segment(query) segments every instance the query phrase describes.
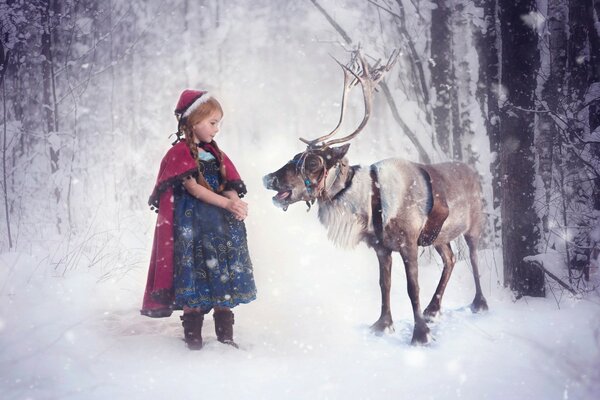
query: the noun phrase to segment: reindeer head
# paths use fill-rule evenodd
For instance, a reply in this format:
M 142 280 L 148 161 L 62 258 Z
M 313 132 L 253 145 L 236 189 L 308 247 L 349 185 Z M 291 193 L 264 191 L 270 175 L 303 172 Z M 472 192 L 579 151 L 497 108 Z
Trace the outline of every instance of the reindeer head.
M 322 193 L 325 188 L 325 181 L 331 169 L 341 161 L 347 152 L 350 144 L 341 146 L 309 149 L 301 153 L 296 154 L 294 157 L 278 170 L 265 176 L 262 181 L 267 189 L 278 191 L 277 194 L 273 197 L 273 201 L 277 206 L 282 207 L 285 211 L 289 205 L 299 201 L 304 201 L 308 203 L 309 207 Z
M 332 132 L 313 140 L 299 139 L 307 145 L 306 151 L 297 154 L 280 169 L 265 176 L 263 182 L 266 188 L 278 192 L 273 198 L 274 203 L 286 210 L 290 204 L 300 201 L 305 201 L 309 207 L 317 199 L 327 193 L 326 186 L 330 170 L 340 163 L 348 150 L 349 144 L 337 147 L 329 146 L 349 141 L 359 134 L 366 125 L 371 114 L 372 96 L 377 85 L 384 75 L 396 62 L 398 54 L 395 50 L 386 65 L 379 66 L 379 60 L 374 67 L 370 67 L 358 50 L 353 52 L 349 65 L 343 65 L 336 60 L 344 72 L 344 85 L 342 97 L 341 112 L 338 124 Z M 364 102 L 364 117 L 358 128 L 350 134 L 342 138 L 326 141 L 337 133 L 342 123 L 347 101 L 347 93 L 359 82 L 361 86 Z

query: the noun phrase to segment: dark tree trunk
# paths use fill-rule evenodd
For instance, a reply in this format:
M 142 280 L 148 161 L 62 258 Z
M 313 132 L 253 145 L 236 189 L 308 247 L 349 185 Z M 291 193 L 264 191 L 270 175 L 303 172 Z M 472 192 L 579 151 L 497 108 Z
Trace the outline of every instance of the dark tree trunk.
M 492 206 L 494 210 L 499 210 L 501 193 L 500 188 L 499 158 L 500 147 L 498 94 L 497 89 L 499 85 L 499 68 L 497 22 L 497 0 L 476 0 L 476 5 L 483 8 L 484 27 L 475 32 L 475 43 L 477 48 L 479 61 L 479 81 L 477 86 L 476 95 L 479 101 L 485 121 L 485 125 L 490 144 L 490 151 L 493 157 L 490 163 L 490 170 L 492 178 Z M 495 214 L 493 221 L 494 241 L 500 241 L 496 233 L 501 231 L 500 218 Z
M 586 28 L 588 35 L 589 57 L 589 65 L 587 90 L 590 91 L 594 86 L 597 89 L 600 84 L 600 0 L 586 0 L 587 9 L 585 15 L 587 24 Z M 600 97 L 596 97 L 591 100 L 588 106 L 588 127 L 590 132 L 594 132 L 600 128 Z M 591 207 L 597 215 L 600 215 L 600 176 L 596 173 L 592 189 L 592 198 Z M 586 264 L 584 271 L 584 279 L 589 281 L 590 277 L 590 266 L 594 244 L 592 239 L 588 237 L 583 254 Z M 590 149 L 591 157 L 598 163 L 600 159 L 600 143 L 596 142 L 590 144 Z M 594 227 L 587 226 L 588 231 Z M 591 236 L 586 231 L 586 236 Z
M 591 85 L 600 85 L 600 28 L 600 0 L 594 0 L 593 9 L 588 19 L 588 30 L 590 33 L 590 61 L 592 70 L 591 73 Z M 589 106 L 589 129 L 592 132 L 600 128 L 600 98 L 596 98 Z M 600 177 L 596 177 L 593 194 L 594 202 L 593 206 L 600 214 Z M 593 153 L 598 161 L 600 159 L 600 144 L 596 143 L 593 147 Z
M 433 106 L 434 126 L 438 145 L 447 156 L 451 157 L 451 129 L 452 125 L 451 112 L 451 89 L 452 85 L 451 76 L 451 41 L 450 18 L 451 12 L 446 0 L 435 0 L 436 7 L 431 13 L 431 58 L 430 67 L 432 84 L 434 88 L 436 96 Z
M 52 42 L 52 29 L 50 20 L 51 8 L 51 0 L 45 0 L 45 8 L 41 10 L 42 26 L 43 30 L 41 38 L 41 51 L 44 58 L 42 65 L 43 93 L 43 105 L 46 134 L 58 131 L 56 109 L 55 87 Z M 55 174 L 58 170 L 58 165 L 60 153 L 60 149 L 50 144 L 49 153 L 50 151 L 51 172 Z M 56 193 L 58 203 L 60 196 Z
M 570 21 L 569 28 L 570 33 L 569 37 L 567 58 L 569 74 L 569 93 L 574 103 L 581 100 L 587 88 L 589 59 L 587 59 L 586 54 L 588 26 L 587 27 L 588 12 L 592 12 L 592 0 L 569 0 L 569 17 Z
M 507 92 L 507 100 L 501 114 L 500 137 L 501 205 L 505 285 L 515 291 L 518 296 L 545 296 L 543 271 L 524 260 L 525 257 L 537 254 L 540 236 L 539 229 L 540 222 L 534 204 L 535 182 L 535 160 L 533 152 L 535 114 L 526 110 L 534 110 L 534 100 L 539 62 L 539 55 L 537 47 L 537 33 L 527 25 L 521 17 L 535 10 L 536 4 L 535 0 L 500 1 L 499 13 L 502 45 L 502 72 L 501 81 Z
M 45 128 L 48 133 L 55 131 L 54 109 L 52 101 L 52 60 L 50 14 L 50 0 L 45 0 L 45 8 L 41 11 L 42 25 L 43 29 L 41 39 L 41 52 L 44 59 L 42 63 L 42 72 L 43 86 L 42 105 L 45 124 Z M 53 163 L 52 170 L 54 172 L 57 166 Z
M 595 83 L 600 84 L 600 0 L 593 0 L 593 7 L 588 12 L 588 19 L 587 17 L 590 47 L 591 84 Z M 592 131 L 600 125 L 600 99 L 596 99 L 590 106 L 590 111 L 589 115 L 590 119 L 590 130 Z M 592 106 L 595 107 L 592 112 Z

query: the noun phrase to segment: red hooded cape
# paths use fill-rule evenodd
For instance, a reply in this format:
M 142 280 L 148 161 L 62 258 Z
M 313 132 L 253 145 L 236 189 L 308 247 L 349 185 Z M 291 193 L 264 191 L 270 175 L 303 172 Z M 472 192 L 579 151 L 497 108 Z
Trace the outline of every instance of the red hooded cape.
M 173 263 L 174 243 L 173 224 L 174 202 L 173 189 L 174 185 L 180 184 L 183 178 L 197 174 L 197 164 L 185 142 L 180 141 L 171 148 L 162 159 L 155 187 L 149 199 L 149 205 L 157 210 L 158 215 L 156 225 L 147 282 L 142 305 L 141 314 L 151 317 L 168 317 L 172 314 L 173 292 Z M 236 190 L 241 198 L 246 192 L 245 187 L 235 167 L 229 158 L 221 151 L 225 172 L 225 190 Z M 202 147 L 219 159 L 216 148 L 210 144 L 206 144 Z

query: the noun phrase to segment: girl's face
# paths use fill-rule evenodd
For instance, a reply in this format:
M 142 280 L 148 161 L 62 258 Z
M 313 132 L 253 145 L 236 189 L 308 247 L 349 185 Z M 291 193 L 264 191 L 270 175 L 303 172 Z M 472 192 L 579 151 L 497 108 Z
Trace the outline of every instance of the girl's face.
M 206 118 L 198 122 L 192 126 L 192 132 L 195 142 L 197 143 L 199 142 L 210 143 L 219 131 L 220 124 L 222 116 L 219 111 L 215 110 Z

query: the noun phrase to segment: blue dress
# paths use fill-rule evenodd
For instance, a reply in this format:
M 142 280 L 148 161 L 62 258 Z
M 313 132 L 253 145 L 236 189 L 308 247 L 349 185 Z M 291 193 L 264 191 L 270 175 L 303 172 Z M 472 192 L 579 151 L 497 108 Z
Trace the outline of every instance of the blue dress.
M 188 193 L 182 184 L 174 189 L 174 292 L 175 296 L 174 309 L 181 309 L 185 306 L 198 307 L 207 311 L 216 306 L 233 308 L 239 304 L 253 301 L 256 297 L 256 289 L 253 274 L 253 269 L 248 250 L 245 225 L 243 221 L 239 221 L 227 210 L 198 200 Z M 220 185 L 221 179 L 217 160 L 208 153 L 201 153 L 201 167 L 205 179 L 214 191 Z

